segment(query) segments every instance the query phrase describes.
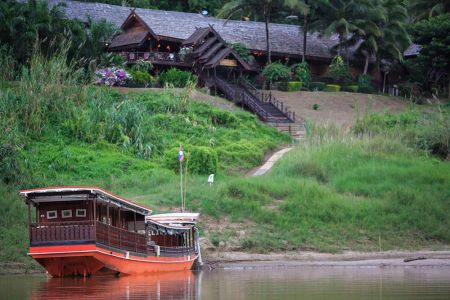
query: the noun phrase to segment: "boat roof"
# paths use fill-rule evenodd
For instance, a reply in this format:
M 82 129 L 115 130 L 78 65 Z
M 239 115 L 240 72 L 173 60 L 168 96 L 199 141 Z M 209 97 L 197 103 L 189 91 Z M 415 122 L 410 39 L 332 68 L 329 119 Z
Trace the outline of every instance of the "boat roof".
M 149 208 L 138 204 L 132 201 L 114 194 L 97 186 L 58 186 L 54 187 L 49 187 L 20 190 L 19 194 L 25 197 L 29 200 L 35 203 L 46 202 L 72 201 L 89 200 L 96 198 L 101 201 L 113 204 L 146 216 L 151 214 L 152 210 Z M 93 196 L 95 197 L 88 197 Z
M 154 229 L 167 232 L 171 234 L 188 230 L 192 228 L 196 223 L 199 217 L 199 213 L 167 213 L 163 214 L 157 214 L 144 217 L 147 224 Z
M 150 220 L 159 222 L 160 223 L 171 223 L 175 222 L 182 223 L 186 223 L 195 224 L 197 221 L 199 217 L 199 213 L 166 213 L 162 214 L 158 214 L 152 215 L 146 217 L 146 220 Z

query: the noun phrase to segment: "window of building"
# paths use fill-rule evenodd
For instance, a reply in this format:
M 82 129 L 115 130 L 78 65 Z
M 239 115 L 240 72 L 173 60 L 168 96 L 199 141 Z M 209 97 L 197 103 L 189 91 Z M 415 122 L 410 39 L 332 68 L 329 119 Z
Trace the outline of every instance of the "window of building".
M 76 217 L 86 217 L 86 209 L 76 209 Z
M 57 211 L 55 210 L 51 211 L 47 211 L 47 219 L 53 219 L 57 218 Z
M 72 210 L 62 210 L 61 214 L 62 216 L 62 218 L 68 218 L 72 217 Z

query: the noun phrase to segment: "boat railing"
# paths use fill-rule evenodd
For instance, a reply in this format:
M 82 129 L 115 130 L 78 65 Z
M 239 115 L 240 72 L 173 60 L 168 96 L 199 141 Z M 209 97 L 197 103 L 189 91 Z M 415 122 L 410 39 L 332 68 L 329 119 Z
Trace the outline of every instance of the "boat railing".
M 97 221 L 96 224 L 96 242 L 106 246 L 116 248 L 122 250 L 139 253 L 146 254 L 147 252 L 147 244 L 146 235 L 138 233 L 119 228 Z
M 91 221 L 80 221 L 72 222 L 68 221 L 62 222 L 46 222 L 34 223 L 30 225 L 30 241 L 31 245 L 36 245 L 60 242 L 80 241 L 87 242 L 94 242 L 105 246 L 114 249 L 147 255 L 155 252 L 154 246 L 148 246 L 145 234 L 129 231 L 121 228 L 115 227 L 99 221 Z M 190 255 L 195 253 L 195 246 L 169 246 L 171 247 L 159 246 L 160 255 L 174 256 L 179 255 Z
M 195 247 L 193 246 L 189 247 L 185 246 L 167 247 L 160 246 L 160 253 L 163 254 L 168 254 L 177 255 L 182 254 L 187 255 L 195 253 Z
M 38 223 L 30 224 L 30 242 L 33 243 L 51 242 L 60 241 L 68 241 L 91 240 L 95 240 L 95 226 L 93 221 L 80 221 L 72 222 L 42 222 Z

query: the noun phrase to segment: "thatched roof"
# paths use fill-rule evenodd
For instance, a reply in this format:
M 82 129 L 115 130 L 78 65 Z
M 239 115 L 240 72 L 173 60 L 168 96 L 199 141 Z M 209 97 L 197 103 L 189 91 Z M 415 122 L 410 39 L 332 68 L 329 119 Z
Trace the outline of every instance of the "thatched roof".
M 198 28 L 207 28 L 210 24 L 226 42 L 231 43 L 239 42 L 245 44 L 247 48 L 264 52 L 266 48 L 265 31 L 265 26 L 263 22 L 225 20 L 211 17 L 206 17 L 200 14 L 136 8 L 136 12 L 153 31 L 156 35 L 184 40 L 188 39 Z M 66 3 L 66 13 L 68 17 L 86 21 L 89 15 L 94 20 L 105 19 L 120 27 L 131 12 L 131 8 L 100 3 L 89 3 L 67 0 L 48 0 L 50 7 L 61 2 Z M 271 51 L 284 55 L 302 55 L 302 32 L 299 26 L 269 23 Z M 329 50 L 339 41 L 335 35 L 330 38 L 321 38 L 315 33 L 308 36 L 307 56 L 326 59 L 333 57 Z
M 157 35 L 182 40 L 188 39 L 199 28 L 207 28 L 210 24 L 226 42 L 231 43 L 241 42 L 248 48 L 252 50 L 265 51 L 266 47 L 265 32 L 265 26 L 264 22 L 225 20 L 212 17 L 206 17 L 200 14 L 157 10 L 137 8 L 136 11 L 143 21 L 150 26 L 152 31 Z M 105 19 L 120 27 L 130 14 L 131 8 L 100 3 L 90 3 L 67 0 L 48 0 L 49 5 L 52 6 L 62 2 L 66 3 L 66 15 L 71 18 L 87 21 L 88 15 L 95 20 Z M 269 23 L 271 51 L 283 55 L 292 55 L 301 56 L 303 49 L 303 32 L 300 26 Z M 328 38 L 320 37 L 318 33 L 309 33 L 307 43 L 307 57 L 321 59 L 331 59 L 334 55 L 331 50 L 338 42 L 338 36 L 334 35 Z M 405 56 L 417 55 L 420 46 L 413 45 L 405 51 Z

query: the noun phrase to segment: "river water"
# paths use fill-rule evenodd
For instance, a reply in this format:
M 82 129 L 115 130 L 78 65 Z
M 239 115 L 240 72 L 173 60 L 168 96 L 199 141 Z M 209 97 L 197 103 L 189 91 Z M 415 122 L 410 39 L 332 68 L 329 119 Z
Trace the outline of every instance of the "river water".
M 126 276 L 121 277 L 105 276 L 86 278 L 66 278 L 62 279 L 52 278 L 42 275 L 0 276 L 0 299 L 119 299 L 229 299 L 233 300 L 264 299 L 340 299 L 344 300 L 363 299 L 422 299 L 450 299 L 450 268 L 323 268 L 303 268 L 292 268 L 225 270 L 162 273 L 149 276 L 138 277 Z

